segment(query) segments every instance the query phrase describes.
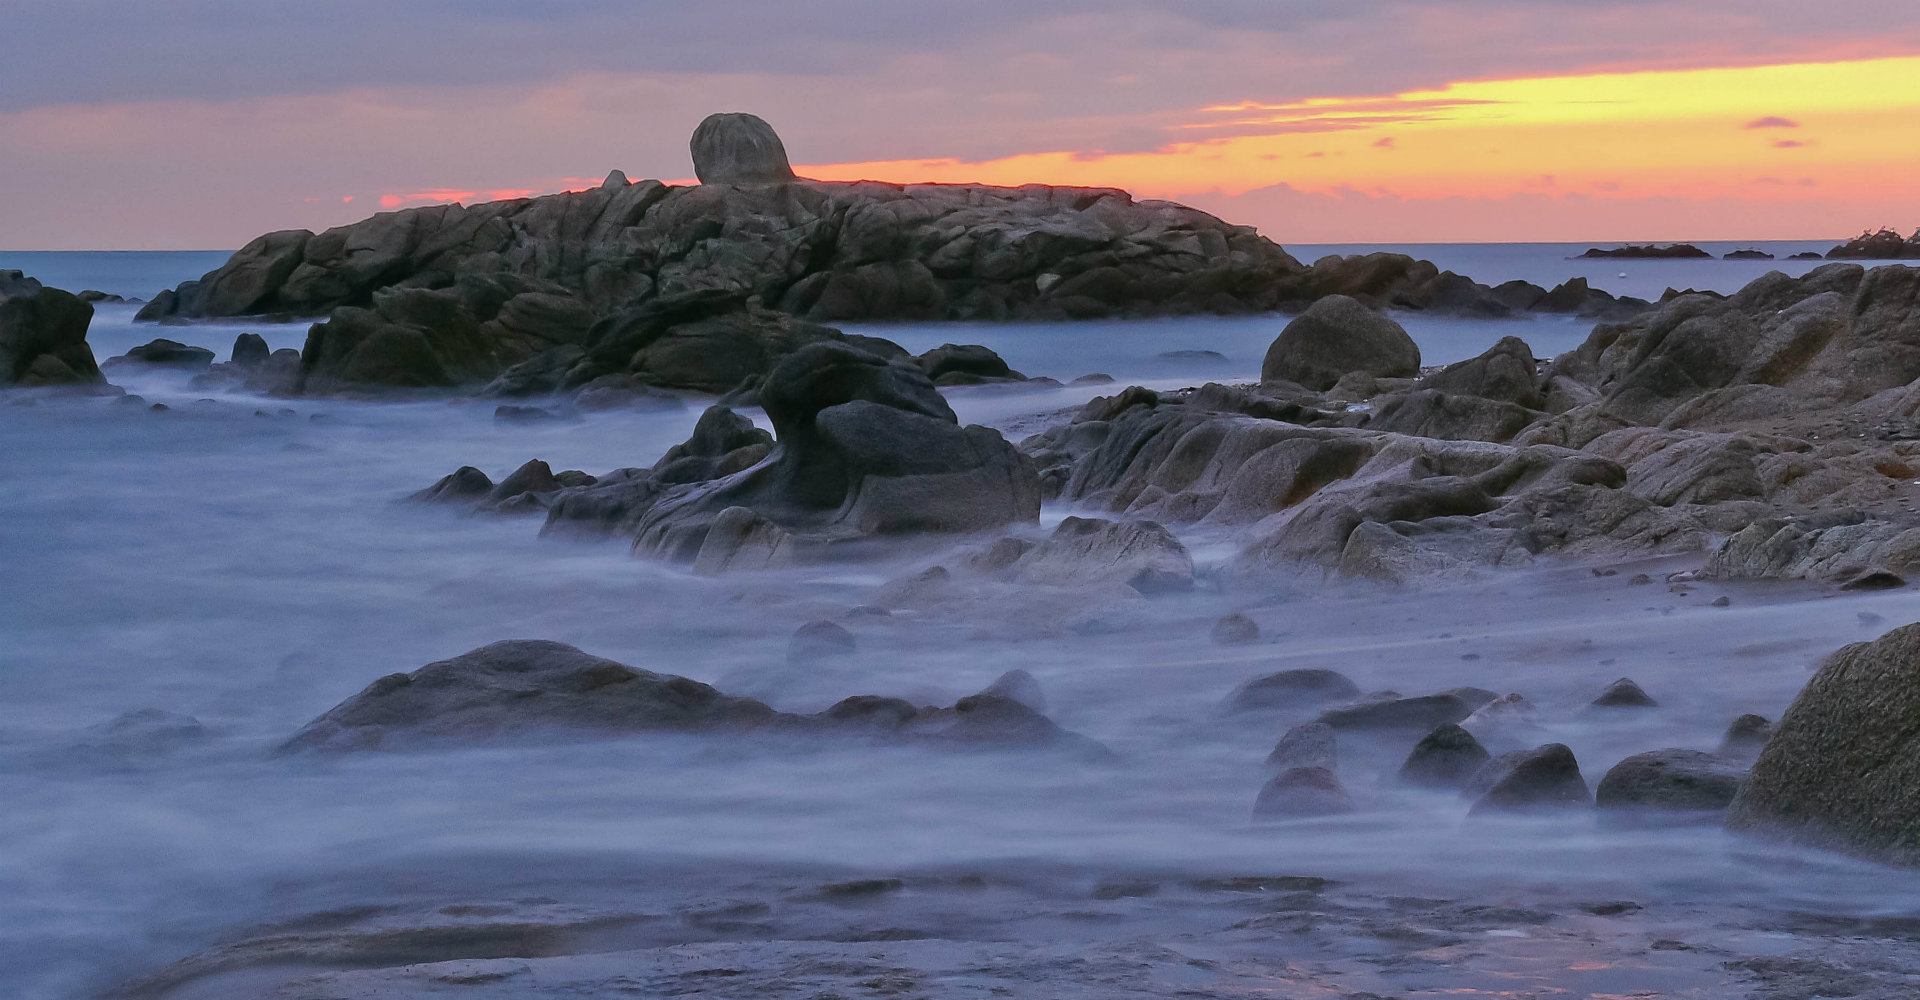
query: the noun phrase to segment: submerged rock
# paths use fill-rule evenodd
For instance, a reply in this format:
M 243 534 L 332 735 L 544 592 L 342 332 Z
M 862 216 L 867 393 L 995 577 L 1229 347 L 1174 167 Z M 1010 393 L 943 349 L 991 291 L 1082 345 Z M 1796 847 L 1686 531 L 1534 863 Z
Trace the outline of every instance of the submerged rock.
M 412 672 L 385 677 L 310 723 L 282 746 L 282 751 L 331 753 L 479 743 L 539 736 L 596 736 L 658 732 L 756 733 L 835 737 L 969 750 L 1054 749 L 1104 756 L 1107 752 L 1095 742 L 1062 729 L 1039 712 L 1011 698 L 983 692 L 944 708 L 918 707 L 905 700 L 868 695 L 851 697 L 814 716 L 781 713 L 756 700 L 728 696 L 699 681 L 632 668 L 556 642 L 523 640 L 496 643 Z
M 1688 811 L 1721 812 L 1732 802 L 1747 771 L 1743 766 L 1716 755 L 1688 749 L 1666 749 L 1637 754 L 1622 761 L 1607 772 L 1596 789 L 1596 803 L 1602 810 Z
M 1773 724 L 1764 717 L 1750 713 L 1739 716 L 1729 726 L 1717 751 L 1719 756 L 1734 760 L 1750 763 L 1760 754 L 1773 732 Z
M 1639 685 L 1629 678 L 1623 677 L 1616 681 L 1591 702 L 1593 706 L 1607 708 L 1648 708 L 1657 707 L 1659 703 L 1644 691 Z
M 851 655 L 857 650 L 857 643 L 852 633 L 836 623 L 822 620 L 808 623 L 796 630 L 789 643 L 786 656 L 788 662 L 795 664 L 810 664 Z
M 1152 521 L 1118 522 L 1094 518 L 1066 517 L 1049 536 L 1020 557 L 1009 567 L 1009 577 L 1020 582 L 1060 586 L 1121 582 L 1146 596 L 1193 587 L 1193 562 L 1185 547 L 1167 529 Z
M 1259 627 L 1252 619 L 1243 614 L 1233 613 L 1218 619 L 1212 628 L 1210 635 L 1213 642 L 1220 645 L 1243 645 L 1258 642 L 1260 635 Z
M 142 364 L 151 366 L 192 370 L 206 369 L 216 360 L 214 352 L 205 348 L 187 345 L 170 339 L 159 338 L 131 349 L 124 355 L 109 359 L 106 365 L 110 367 L 132 364 Z
M 1270 779 L 1261 790 L 1254 805 L 1253 814 L 1256 820 L 1302 819 L 1344 814 L 1355 810 L 1351 797 L 1330 769 L 1323 767 L 1293 767 Z
M 1461 723 L 1478 708 L 1497 698 L 1493 692 L 1474 688 L 1462 688 L 1432 695 L 1405 698 L 1395 697 L 1334 709 L 1323 713 L 1318 720 L 1336 729 L 1411 729 L 1429 733 L 1442 725 Z
M 1889 632 L 1872 642 L 1847 645 L 1830 656 L 1780 719 L 1728 814 L 1729 827 L 1757 831 L 1910 866 L 1920 866 L 1920 813 L 1912 805 L 1920 796 L 1920 726 L 1920 625 L 1908 625 Z
M 766 724 L 776 713 L 760 701 L 726 696 L 708 685 L 681 677 L 635 669 L 555 641 L 503 641 L 403 674 L 388 675 L 307 725 L 283 746 L 283 750 L 335 752 L 384 749 L 439 742 L 473 742 L 556 729 L 615 732 L 744 730 Z
M 1267 766 L 1271 769 L 1281 771 L 1304 767 L 1321 768 L 1331 771 L 1335 768 L 1337 757 L 1337 738 L 1334 729 L 1322 723 L 1305 723 L 1291 728 L 1282 735 L 1266 759 Z
M 1320 668 L 1301 668 L 1283 671 L 1251 680 L 1239 686 L 1226 700 L 1224 707 L 1231 712 L 1270 711 L 1317 707 L 1326 703 L 1351 700 L 1361 695 L 1361 689 L 1350 679 L 1336 671 Z
M 1456 791 L 1463 789 L 1474 775 L 1491 760 L 1491 755 L 1469 731 L 1456 724 L 1448 723 L 1437 727 L 1420 741 L 1409 754 L 1399 772 L 1399 781 L 1415 786 Z
M 1489 762 L 1468 784 L 1469 791 L 1484 786 L 1486 790 L 1479 796 L 1469 813 L 1475 814 L 1566 809 L 1590 806 L 1593 800 L 1572 751 L 1563 744 L 1553 743 L 1530 750 L 1506 754 Z
M 1038 680 L 1025 670 L 1016 669 L 1005 672 L 980 693 L 984 695 L 1006 698 L 1019 703 L 1036 712 L 1042 713 L 1046 712 L 1047 700 Z

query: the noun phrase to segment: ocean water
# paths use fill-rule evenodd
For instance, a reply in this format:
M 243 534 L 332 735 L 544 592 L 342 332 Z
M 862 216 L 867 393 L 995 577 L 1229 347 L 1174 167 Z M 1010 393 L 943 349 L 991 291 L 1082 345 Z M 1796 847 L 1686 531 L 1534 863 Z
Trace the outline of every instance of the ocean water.
M 448 904 L 530 896 L 666 912 L 686 899 L 732 899 L 733 886 L 961 870 L 1014 881 L 1038 867 L 1081 889 L 1050 904 L 1049 940 L 1071 954 L 1116 943 L 1085 891 L 1096 879 L 1158 873 L 1323 875 L 1378 900 L 1424 895 L 1572 913 L 1581 901 L 1626 899 L 1647 907 L 1669 936 L 1763 938 L 1788 951 L 1792 914 L 1854 919 L 1920 916 L 1920 876 L 1697 828 L 1616 829 L 1590 816 L 1469 822 L 1460 800 L 1400 789 L 1385 779 L 1407 747 L 1391 740 L 1342 742 L 1342 776 L 1360 806 L 1355 815 L 1277 829 L 1248 822 L 1267 750 L 1290 719 L 1223 717 L 1218 704 L 1238 683 L 1280 668 L 1335 667 L 1366 689 L 1424 693 L 1466 684 L 1521 693 L 1540 707 L 1538 740 L 1568 743 L 1592 785 L 1613 761 L 1658 746 L 1713 748 L 1730 719 L 1749 710 L 1777 719 L 1824 653 L 1920 615 L 1910 591 L 1825 599 L 1802 590 L 1629 587 L 1634 565 L 1609 578 L 1549 565 L 1420 592 L 1240 588 L 1217 576 L 1184 597 L 1058 608 L 1101 627 L 1036 631 L 1002 610 L 847 618 L 882 582 L 958 556 L 915 551 L 863 565 L 708 579 L 630 557 L 624 545 L 542 541 L 538 519 L 473 517 L 395 502 L 466 463 L 499 477 L 531 457 L 596 473 L 651 462 L 690 431 L 697 412 L 592 415 L 578 424 L 497 425 L 487 404 L 266 400 L 191 389 L 180 374 L 116 371 L 113 380 L 168 412 L 96 399 L 0 406 L 0 707 L 0 992 L 29 1000 L 86 997 L 247 927 L 344 907 Z M 1056 721 L 1113 749 L 1111 762 L 1014 755 L 955 756 L 855 745 L 781 747 L 694 738 L 606 739 L 315 760 L 272 753 L 295 729 L 375 679 L 504 638 L 552 638 L 643 668 L 686 675 L 796 712 L 868 692 L 945 705 L 1017 667 L 1039 678 Z M 917 348 L 945 341 L 988 342 L 1020 368 L 1065 379 L 1093 370 L 1167 386 L 1251 375 L 1281 320 L 1253 317 L 1125 323 L 865 327 Z M 1470 355 L 1513 330 L 1542 345 L 1577 343 L 1580 323 L 1544 321 L 1410 323 L 1431 361 Z M 161 333 L 222 351 L 241 328 L 298 347 L 304 326 L 136 327 L 130 306 L 103 307 L 93 340 L 103 358 Z M 898 899 L 900 926 L 999 940 L 1010 917 L 997 895 L 938 904 L 909 892 Z M 954 393 L 962 419 L 1027 428 L 1103 389 L 1079 387 L 1039 393 Z M 822 617 L 848 622 L 861 646 L 848 660 L 796 668 L 783 655 L 794 628 Z M 1125 910 L 1127 935 L 1168 944 L 1221 929 L 1175 898 Z M 200 732 L 118 742 L 92 727 L 141 709 L 192 716 Z M 1585 703 L 1624 673 L 1662 701 L 1647 713 L 1594 714 Z M 1598 996 L 1666 986 L 1638 959 L 1579 974 Z M 1594 931 L 1527 988 L 1560 988 L 1593 947 L 1641 948 Z M 1207 642 L 1213 620 L 1236 610 L 1260 623 L 1261 643 L 1228 649 Z M 112 290 L 137 279 L 97 256 L 68 283 Z M 1392 989 L 1478 989 L 1486 984 L 1425 967 Z M 129 264 L 141 282 L 203 266 L 172 257 Z M 1231 556 L 1231 539 L 1195 533 L 1186 539 L 1204 564 Z M 1522 933 L 1476 943 L 1485 953 L 1546 946 Z M 1162 360 L 1170 350 L 1218 350 L 1224 362 Z M 1725 979 L 1711 955 L 1687 975 Z

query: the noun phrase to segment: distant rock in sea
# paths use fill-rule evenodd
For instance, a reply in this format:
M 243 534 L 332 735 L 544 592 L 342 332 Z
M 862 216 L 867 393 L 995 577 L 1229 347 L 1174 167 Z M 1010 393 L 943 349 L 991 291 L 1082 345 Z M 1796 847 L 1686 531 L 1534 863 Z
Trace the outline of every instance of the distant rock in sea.
M 373 387 L 450 388 L 506 378 L 505 395 L 571 391 L 606 375 L 632 376 L 649 386 L 720 393 L 764 375 L 793 349 L 840 334 L 820 324 L 849 321 L 1038 320 L 1248 313 L 1303 308 L 1328 295 L 1346 295 L 1370 307 L 1497 319 L 1533 309 L 1591 314 L 1646 306 L 1579 286 L 1566 292 L 1515 282 L 1496 290 L 1402 254 L 1329 256 L 1307 267 L 1259 233 L 1191 208 L 1104 188 L 820 182 L 794 178 L 778 136 L 761 119 L 735 113 L 703 121 L 690 146 L 702 185 L 678 187 L 614 175 L 590 190 L 473 205 L 439 205 L 382 214 L 322 233 L 293 230 L 261 235 L 208 275 L 158 294 L 136 318 L 163 322 L 259 315 L 325 316 L 308 338 L 295 391 L 314 393 Z
M 1618 258 L 1629 259 L 1712 259 L 1712 254 L 1692 244 L 1673 244 L 1669 245 L 1628 245 L 1612 249 L 1591 248 L 1579 256 L 1584 259 Z
M 17 270 L 0 270 L 0 388 L 16 386 L 106 385 L 86 337 L 94 311 L 92 304 L 69 292 L 45 286 Z
M 1825 255 L 1827 259 L 1842 260 L 1883 260 L 1920 259 L 1920 229 L 1911 237 L 1903 238 L 1897 231 L 1884 228 L 1877 231 L 1868 232 L 1831 250 Z
M 1724 254 L 1722 259 L 1733 260 L 1772 260 L 1776 258 L 1774 254 L 1756 249 L 1738 249 Z

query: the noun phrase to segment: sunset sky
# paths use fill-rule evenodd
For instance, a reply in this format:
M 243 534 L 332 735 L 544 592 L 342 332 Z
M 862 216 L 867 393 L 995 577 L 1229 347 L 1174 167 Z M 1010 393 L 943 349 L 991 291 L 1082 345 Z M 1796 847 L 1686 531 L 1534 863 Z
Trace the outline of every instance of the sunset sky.
M 578 0 L 330 0 L 65 0 L 57 4 L 0 3 L 0 248 L 231 248 L 264 230 L 343 224 L 384 208 L 539 193 L 594 183 L 609 169 L 674 180 L 691 176 L 685 138 L 708 111 L 753 110 L 777 126 L 802 174 L 825 179 L 1110 185 L 1190 202 L 1286 242 L 1843 238 L 1871 226 L 1920 227 L 1920 5 L 1908 0 L 1856 0 L 1839 6 L 1765 0 L 1266 0 L 928 4 L 858 0 L 715 0 L 699 5 Z

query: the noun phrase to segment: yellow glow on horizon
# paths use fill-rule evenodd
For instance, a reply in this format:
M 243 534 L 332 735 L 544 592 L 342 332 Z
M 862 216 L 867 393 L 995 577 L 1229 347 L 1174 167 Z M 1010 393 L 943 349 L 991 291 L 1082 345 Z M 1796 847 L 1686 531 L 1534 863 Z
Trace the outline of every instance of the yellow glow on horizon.
M 1356 191 L 1416 198 L 1495 197 L 1522 192 L 1577 193 L 1593 197 L 1740 197 L 1769 202 L 1869 192 L 1920 202 L 1920 56 L 1817 63 L 1626 72 L 1451 83 L 1441 88 L 1388 95 L 1324 96 L 1283 103 L 1249 101 L 1200 109 L 1173 129 L 1180 139 L 1153 150 L 1111 154 L 1071 150 L 1025 153 L 982 162 L 936 159 L 809 165 L 802 174 L 828 180 L 880 179 L 898 182 L 1042 183 L 1122 187 L 1152 198 L 1218 191 L 1229 195 L 1282 183 L 1306 192 Z

